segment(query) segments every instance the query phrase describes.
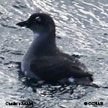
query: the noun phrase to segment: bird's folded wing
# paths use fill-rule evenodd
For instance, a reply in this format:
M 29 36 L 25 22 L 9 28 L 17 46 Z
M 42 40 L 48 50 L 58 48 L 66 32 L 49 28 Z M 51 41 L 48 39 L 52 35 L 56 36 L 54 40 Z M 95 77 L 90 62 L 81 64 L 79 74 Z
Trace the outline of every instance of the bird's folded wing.
M 30 66 L 31 67 L 31 71 L 33 72 L 40 77 L 45 80 L 49 80 L 50 81 L 59 80 L 63 78 L 74 77 L 80 78 L 81 77 L 86 77 L 90 75 L 91 75 L 91 74 L 83 72 L 83 70 L 82 70 L 80 65 L 81 65 L 79 61 L 75 59 L 74 61 L 67 59 L 69 58 L 61 57 L 50 57 L 44 56 L 46 57 L 42 57 L 35 59 L 37 60 L 33 60 Z

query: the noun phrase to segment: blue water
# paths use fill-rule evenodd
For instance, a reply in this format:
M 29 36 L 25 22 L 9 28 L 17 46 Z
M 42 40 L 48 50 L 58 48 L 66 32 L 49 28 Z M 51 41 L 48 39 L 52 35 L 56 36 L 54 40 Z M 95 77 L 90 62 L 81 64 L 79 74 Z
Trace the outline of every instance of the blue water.
M 0 0 L 0 34 L 1 32 L 0 39 L 0 108 L 96 108 L 108 108 L 108 88 L 107 90 L 108 84 L 108 1 L 106 0 L 48 0 Z M 94 76 L 94 82 L 101 87 L 99 88 L 89 87 L 80 85 L 64 86 L 58 85 L 54 86 L 47 84 L 41 84 L 41 82 L 38 83 L 29 79 L 28 79 L 19 72 L 18 64 L 22 59 L 24 54 L 25 54 L 33 39 L 32 35 L 33 35 L 31 31 L 27 29 L 17 27 L 15 24 L 19 22 L 27 19 L 31 14 L 37 12 L 44 12 L 50 14 L 54 20 L 56 24 L 56 32 L 57 36 L 61 37 L 61 39 L 57 39 L 57 46 L 63 51 L 72 54 L 77 54 L 82 56 L 80 60 L 81 62 L 85 63 L 89 70 Z M 6 105 L 6 102 L 17 102 L 21 103 L 22 101 L 33 102 L 33 106 L 21 105 L 12 106 Z M 84 102 L 103 102 L 103 105 L 101 106 L 84 105 Z

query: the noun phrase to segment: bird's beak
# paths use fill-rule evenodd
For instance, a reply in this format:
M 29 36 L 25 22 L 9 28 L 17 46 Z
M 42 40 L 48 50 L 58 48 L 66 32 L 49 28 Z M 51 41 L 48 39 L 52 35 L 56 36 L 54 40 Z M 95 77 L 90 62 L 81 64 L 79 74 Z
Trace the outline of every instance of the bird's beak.
M 17 25 L 21 27 L 28 27 L 28 21 L 22 21 L 24 22 L 20 22 L 15 25 Z

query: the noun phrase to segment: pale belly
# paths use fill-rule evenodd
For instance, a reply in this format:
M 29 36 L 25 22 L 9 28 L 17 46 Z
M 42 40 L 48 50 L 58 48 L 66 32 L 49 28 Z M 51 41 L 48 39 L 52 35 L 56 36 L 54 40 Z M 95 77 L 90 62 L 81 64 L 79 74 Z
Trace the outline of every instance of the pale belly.
M 21 64 L 21 70 L 26 76 L 37 79 L 37 80 L 41 79 L 33 73 L 30 69 L 30 62 L 28 61 L 22 61 Z

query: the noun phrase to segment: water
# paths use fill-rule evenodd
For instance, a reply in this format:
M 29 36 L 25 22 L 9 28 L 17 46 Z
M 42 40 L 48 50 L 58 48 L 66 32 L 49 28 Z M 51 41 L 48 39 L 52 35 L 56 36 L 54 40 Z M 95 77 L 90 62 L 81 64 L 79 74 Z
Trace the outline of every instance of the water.
M 61 1 L 55 0 L 4 0 L 0 0 L 0 34 L 1 32 L 0 39 L 0 86 L 1 84 L 0 91 L 0 108 L 96 108 L 108 108 L 108 88 L 107 90 L 108 84 L 108 0 L 59 0 Z M 63 87 L 60 85 L 53 86 L 48 84 L 39 84 L 34 81 L 26 79 L 19 71 L 17 62 L 21 62 L 23 55 L 24 55 L 33 39 L 31 31 L 27 29 L 23 29 L 16 26 L 15 24 L 22 20 L 26 20 L 31 14 L 36 12 L 44 12 L 50 14 L 53 18 L 56 24 L 56 30 L 57 36 L 61 37 L 61 39 L 57 39 L 57 44 L 60 49 L 68 53 L 82 55 L 80 60 L 86 64 L 89 69 L 94 75 L 94 82 L 102 87 L 98 88 L 82 86 L 81 85 L 77 86 L 76 85 L 70 86 L 65 86 Z M 12 106 L 6 105 L 6 102 L 21 102 L 23 101 L 34 102 L 33 106 L 20 105 Z M 103 105 L 101 106 L 84 105 L 84 102 L 103 102 Z

